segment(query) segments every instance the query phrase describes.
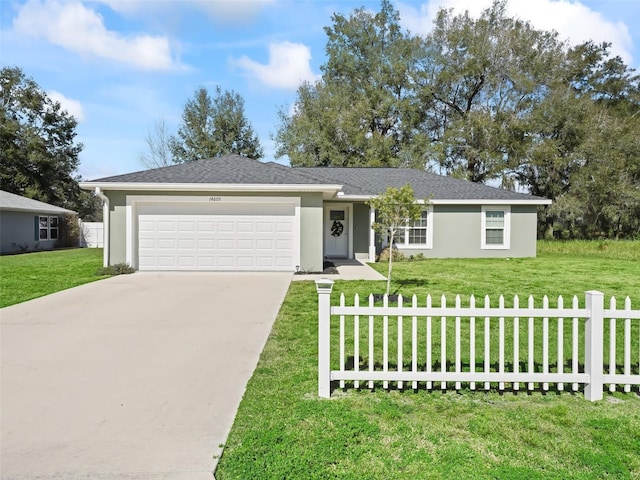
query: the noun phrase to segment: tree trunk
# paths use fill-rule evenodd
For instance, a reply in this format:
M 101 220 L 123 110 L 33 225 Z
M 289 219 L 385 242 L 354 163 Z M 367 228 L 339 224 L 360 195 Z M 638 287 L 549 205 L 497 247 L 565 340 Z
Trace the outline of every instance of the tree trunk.
M 390 240 L 389 251 L 388 270 L 387 285 L 386 294 L 389 295 L 390 291 L 391 278 L 392 268 L 393 246 L 394 236 L 394 232 L 390 230 Z

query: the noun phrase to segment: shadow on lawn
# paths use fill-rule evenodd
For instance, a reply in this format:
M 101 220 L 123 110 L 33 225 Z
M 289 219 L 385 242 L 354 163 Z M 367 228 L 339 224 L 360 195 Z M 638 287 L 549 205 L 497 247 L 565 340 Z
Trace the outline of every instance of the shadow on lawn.
M 360 386 L 355 389 L 353 381 L 346 381 L 344 389 L 339 387 L 339 381 L 331 381 L 331 392 L 338 391 L 371 391 L 382 390 L 443 392 L 463 392 L 511 394 L 515 395 L 536 393 L 544 395 L 577 394 L 583 394 L 586 384 L 576 384 L 576 390 L 571 382 L 562 382 L 562 389 L 558 388 L 559 383 L 549 382 L 546 390 L 542 382 L 517 382 L 517 388 L 513 382 L 504 382 L 504 388 L 500 389 L 497 382 L 490 382 L 490 388 L 485 388 L 485 381 L 467 382 L 461 382 L 461 388 L 455 389 L 456 380 L 445 380 L 446 387 L 442 388 L 442 381 L 430 380 L 431 388 L 427 388 L 427 381 L 418 381 L 418 388 L 414 390 L 411 386 L 412 380 L 403 380 L 404 388 L 398 388 L 398 380 L 388 380 L 388 388 L 383 389 L 383 381 L 374 380 L 374 389 L 369 389 L 367 380 L 360 380 Z M 347 356 L 344 369 L 351 372 L 354 368 L 354 356 Z M 364 358 L 360 356 L 359 363 L 359 370 L 363 372 L 368 371 L 369 367 Z M 432 365 L 432 372 L 442 372 L 442 365 L 439 360 L 435 360 Z M 455 364 L 447 359 L 444 371 L 451 372 L 455 371 Z M 563 371 L 567 373 L 571 371 L 572 367 L 571 360 L 566 360 L 563 365 Z M 390 372 L 397 371 L 398 366 L 396 362 L 389 361 L 387 367 Z M 533 371 L 537 373 L 543 372 L 543 364 L 535 361 Z M 504 372 L 513 372 L 513 362 L 504 362 Z M 488 366 L 491 372 L 499 371 L 499 362 L 493 362 Z M 519 372 L 527 372 L 528 364 L 522 360 L 519 364 Z M 470 363 L 462 361 L 461 366 L 461 371 L 470 372 Z M 373 371 L 383 371 L 383 365 L 378 362 L 374 362 Z M 483 362 L 476 362 L 475 371 L 480 372 L 484 367 Z M 551 372 L 557 372 L 557 363 L 550 363 L 548 367 Z M 411 371 L 411 363 L 403 363 L 403 371 Z M 616 385 L 616 391 L 623 394 L 623 384 Z M 636 374 L 640 373 L 639 367 L 634 366 L 631 373 Z M 584 364 L 580 363 L 578 367 L 579 372 L 584 372 Z M 418 371 L 426 371 L 425 365 L 418 365 Z M 471 383 L 475 383 L 475 388 L 471 388 Z M 531 383 L 533 388 L 528 387 Z M 620 369 L 619 373 L 623 373 Z
M 400 280 L 392 280 L 393 285 L 398 287 L 393 291 L 393 294 L 397 294 L 401 293 L 401 288 L 422 287 L 426 287 L 432 285 L 432 282 L 424 278 L 420 277 L 414 278 L 407 278 Z

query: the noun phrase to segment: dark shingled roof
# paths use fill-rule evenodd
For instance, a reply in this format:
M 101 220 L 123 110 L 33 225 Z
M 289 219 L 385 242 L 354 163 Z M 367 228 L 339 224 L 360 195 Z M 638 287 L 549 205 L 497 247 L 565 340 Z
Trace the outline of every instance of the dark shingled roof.
M 430 172 L 407 168 L 343 167 L 295 167 L 294 170 L 299 170 L 323 179 L 328 183 L 339 183 L 343 185 L 343 192 L 347 195 L 376 195 L 381 193 L 388 187 L 401 187 L 408 183 L 412 185 L 416 198 L 444 200 L 531 200 L 541 198 L 530 195 L 510 191 L 464 180 L 440 175 Z
M 224 155 L 224 156 L 187 163 L 98 179 L 92 182 L 174 183 L 251 184 L 300 185 L 328 184 L 343 186 L 342 190 L 345 195 L 367 196 L 380 194 L 389 186 L 400 187 L 408 183 L 412 185 L 416 198 L 440 200 L 536 200 L 541 198 L 419 170 L 404 168 L 383 168 L 365 167 L 357 168 L 335 167 L 290 167 L 272 162 L 265 163 L 237 155 Z
M 315 184 L 322 183 L 308 176 L 296 173 L 294 169 L 273 163 L 265 163 L 237 155 L 224 155 L 224 156 L 200 160 L 182 164 L 119 175 L 93 180 L 93 182 L 172 183 L 249 184 Z

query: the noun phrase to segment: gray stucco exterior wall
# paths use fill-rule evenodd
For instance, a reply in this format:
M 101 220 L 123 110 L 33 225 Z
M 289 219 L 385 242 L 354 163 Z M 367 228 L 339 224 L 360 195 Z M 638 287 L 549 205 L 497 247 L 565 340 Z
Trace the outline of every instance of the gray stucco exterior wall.
M 313 272 L 319 272 L 323 270 L 323 201 L 321 193 L 301 194 L 300 240 L 301 270 Z
M 363 203 L 353 203 L 353 249 L 355 258 L 368 258 L 369 248 L 369 207 Z
M 538 210 L 536 205 L 516 205 L 511 207 L 511 237 L 512 247 L 516 246 L 514 257 L 535 257 L 537 252 L 537 212 Z
M 482 205 L 434 205 L 432 221 L 433 235 L 433 249 L 423 249 L 400 250 L 407 255 L 422 254 L 426 257 L 437 258 L 477 258 L 536 257 L 536 237 L 537 209 L 535 205 L 511 205 L 510 210 L 510 249 L 481 249 L 482 227 Z
M 321 271 L 323 264 L 323 239 L 322 235 L 323 209 L 322 193 L 256 192 L 174 192 L 156 191 L 150 192 L 128 191 L 107 191 L 103 193 L 109 198 L 110 225 L 109 230 L 109 257 L 108 261 L 110 265 L 126 262 L 126 203 L 127 195 L 144 195 L 177 196 L 185 197 L 192 196 L 208 196 L 277 197 L 300 197 L 300 269 L 307 271 Z
M 32 212 L 2 211 L 0 214 L 0 253 L 11 253 L 41 250 L 49 250 L 55 248 L 56 240 L 36 240 L 36 218 L 40 214 Z M 42 213 L 43 216 L 60 216 L 49 213 Z

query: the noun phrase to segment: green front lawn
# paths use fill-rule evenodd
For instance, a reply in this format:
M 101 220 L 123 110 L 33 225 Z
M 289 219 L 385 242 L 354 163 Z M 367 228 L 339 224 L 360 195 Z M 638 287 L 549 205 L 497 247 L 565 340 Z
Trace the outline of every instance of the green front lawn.
M 79 249 L 59 250 L 4 256 L 0 256 L 0 308 L 15 304 L 104 278 L 106 276 L 99 276 L 95 273 L 102 267 L 103 249 Z
M 557 393 L 552 385 L 550 392 L 489 393 L 464 391 L 443 393 L 438 391 L 335 390 L 330 401 L 317 398 L 317 299 L 313 282 L 293 282 L 244 396 L 216 474 L 217 480 L 242 479 L 319 479 L 334 478 L 357 479 L 419 478 L 500 479 L 545 479 L 640 478 L 640 397 L 636 386 L 633 394 L 605 394 L 605 401 L 590 403 L 580 393 Z M 491 296 L 495 303 L 499 294 L 525 296 L 534 295 L 538 306 L 544 293 L 554 300 L 558 295 L 577 296 L 583 304 L 585 290 L 597 289 L 605 292 L 605 298 L 630 296 L 633 308 L 640 308 L 640 242 L 578 243 L 539 243 L 539 258 L 531 259 L 428 260 L 395 264 L 392 289 L 404 295 L 462 295 Z M 384 291 L 385 282 L 337 282 L 334 288 L 333 303 L 342 291 L 351 299 L 356 292 L 361 296 Z M 374 266 L 384 272 L 385 264 Z

